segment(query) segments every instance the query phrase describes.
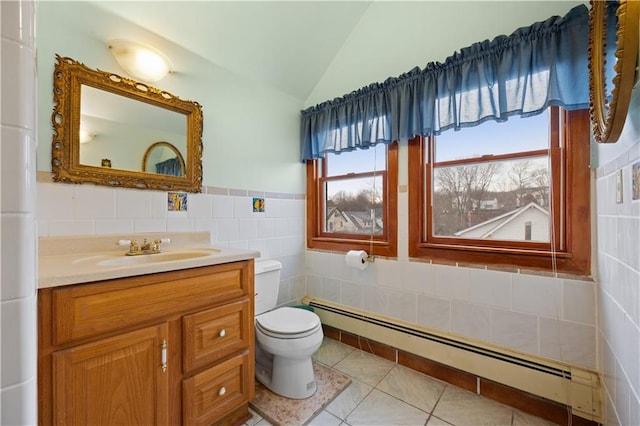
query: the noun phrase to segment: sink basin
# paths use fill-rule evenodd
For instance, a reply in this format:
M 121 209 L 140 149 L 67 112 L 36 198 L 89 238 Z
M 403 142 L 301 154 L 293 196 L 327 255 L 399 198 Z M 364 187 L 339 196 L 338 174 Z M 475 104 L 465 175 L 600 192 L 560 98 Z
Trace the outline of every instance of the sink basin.
M 128 266 L 185 260 L 200 258 L 213 255 L 222 251 L 215 248 L 202 248 L 200 249 L 188 249 L 145 255 L 128 256 L 123 253 L 104 255 L 106 254 L 85 257 L 75 260 L 72 264 L 85 264 L 90 263 L 95 265 L 105 267 L 112 266 Z
M 128 256 L 124 255 L 114 258 L 110 258 L 96 262 L 96 266 L 119 266 L 145 264 L 163 262 L 193 259 L 208 256 L 221 251 L 217 249 L 204 249 L 202 250 L 187 250 L 183 251 L 167 252 L 157 254 Z

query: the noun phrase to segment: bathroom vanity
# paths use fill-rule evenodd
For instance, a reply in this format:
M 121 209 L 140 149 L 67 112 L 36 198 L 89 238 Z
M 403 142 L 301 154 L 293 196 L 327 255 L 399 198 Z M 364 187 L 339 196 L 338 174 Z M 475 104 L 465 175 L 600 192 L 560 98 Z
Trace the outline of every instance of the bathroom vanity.
M 123 252 L 102 253 L 88 252 L 48 255 L 40 250 L 40 287 L 38 295 L 38 339 L 39 425 L 62 424 L 76 425 L 101 424 L 183 424 L 187 425 L 240 424 L 248 419 L 248 403 L 254 395 L 254 335 L 253 318 L 254 259 L 258 252 L 223 249 L 196 256 L 205 247 L 181 246 L 165 252 L 167 260 L 156 259 L 125 260 Z M 91 269 L 95 270 L 96 281 L 91 279 Z

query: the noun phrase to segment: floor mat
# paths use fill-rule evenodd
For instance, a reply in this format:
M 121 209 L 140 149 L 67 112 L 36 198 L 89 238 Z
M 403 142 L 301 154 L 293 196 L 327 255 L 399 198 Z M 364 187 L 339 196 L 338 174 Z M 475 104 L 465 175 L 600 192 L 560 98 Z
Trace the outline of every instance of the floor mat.
M 315 394 L 307 399 L 299 400 L 286 398 L 273 393 L 256 380 L 256 390 L 254 399 L 250 403 L 251 408 L 275 426 L 301 426 L 306 424 L 315 416 L 350 384 L 351 380 L 348 376 L 314 361 L 313 365 L 317 387 Z

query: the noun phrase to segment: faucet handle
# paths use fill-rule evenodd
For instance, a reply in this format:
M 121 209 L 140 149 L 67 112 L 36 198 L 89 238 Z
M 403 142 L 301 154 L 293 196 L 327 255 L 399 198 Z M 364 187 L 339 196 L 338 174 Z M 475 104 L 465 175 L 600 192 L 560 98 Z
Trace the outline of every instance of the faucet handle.
M 129 253 L 134 253 L 138 251 L 139 250 L 138 245 L 136 240 L 130 240 L 122 239 L 117 242 L 116 245 L 121 246 L 129 246 Z
M 129 252 L 133 253 L 138 251 L 139 249 L 139 248 L 138 244 L 136 240 L 131 240 L 129 248 L 130 246 Z
M 169 238 L 161 238 L 153 241 L 152 248 L 155 250 L 159 250 L 160 248 L 160 244 L 164 243 L 168 243 L 167 244 L 171 242 L 171 239 Z

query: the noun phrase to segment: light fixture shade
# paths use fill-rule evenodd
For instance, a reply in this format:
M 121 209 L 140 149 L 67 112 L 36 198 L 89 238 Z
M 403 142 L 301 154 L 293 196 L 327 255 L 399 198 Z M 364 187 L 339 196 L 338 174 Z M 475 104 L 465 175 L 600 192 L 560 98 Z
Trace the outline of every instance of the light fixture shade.
M 79 137 L 80 139 L 80 143 L 84 144 L 89 142 L 95 138 L 95 133 L 94 133 L 86 128 L 80 127 L 80 133 Z
M 130 75 L 140 80 L 147 82 L 152 82 L 159 81 L 172 71 L 172 66 L 170 60 L 162 53 L 155 49 L 140 43 L 119 39 L 109 41 L 109 48 L 119 64 Z

